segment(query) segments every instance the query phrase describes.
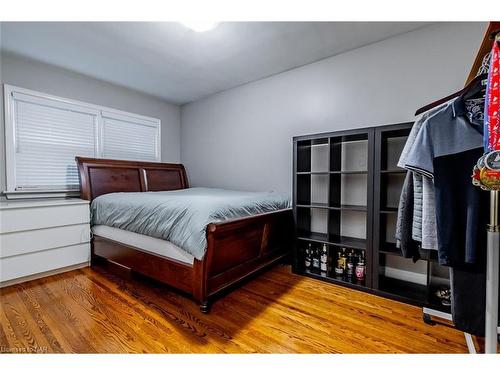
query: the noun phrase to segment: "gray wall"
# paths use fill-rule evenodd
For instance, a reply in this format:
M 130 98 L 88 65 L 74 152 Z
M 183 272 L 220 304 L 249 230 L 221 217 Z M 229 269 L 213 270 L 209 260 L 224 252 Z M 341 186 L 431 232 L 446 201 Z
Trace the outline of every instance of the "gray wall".
M 459 89 L 464 83 L 485 31 L 486 23 L 452 23 L 434 25 L 402 35 L 217 94 L 182 107 L 181 160 L 186 166 L 191 182 L 194 186 L 214 186 L 250 190 L 271 190 L 291 192 L 292 145 L 291 140 L 294 135 L 411 121 L 416 108 Z
M 1 58 L 1 78 L 0 82 L 64 97 L 96 104 L 160 119 L 162 126 L 162 160 L 166 162 L 180 162 L 180 107 L 151 96 L 144 94 L 57 67 L 6 53 L 2 53 Z M 4 149 L 2 148 L 0 168 L 1 182 L 0 191 L 5 191 L 5 158 Z M 3 138 L 3 114 L 0 132 Z

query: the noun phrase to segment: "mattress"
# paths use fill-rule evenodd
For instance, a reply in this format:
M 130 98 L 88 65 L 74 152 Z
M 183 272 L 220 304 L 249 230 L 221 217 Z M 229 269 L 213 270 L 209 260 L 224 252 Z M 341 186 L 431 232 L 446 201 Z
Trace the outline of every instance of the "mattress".
M 206 227 L 211 223 L 217 223 L 289 208 L 291 200 L 286 195 L 270 192 L 249 192 L 197 187 L 170 191 L 134 192 L 120 192 L 101 195 L 94 199 L 91 204 L 91 216 L 93 225 L 104 225 L 164 240 L 169 241 L 199 260 L 203 259 L 207 246 Z
M 92 228 L 92 233 L 99 236 L 130 246 L 138 248 L 147 252 L 166 257 L 185 263 L 192 265 L 194 262 L 194 257 L 179 247 L 169 241 L 148 236 L 125 230 L 104 225 L 94 225 Z

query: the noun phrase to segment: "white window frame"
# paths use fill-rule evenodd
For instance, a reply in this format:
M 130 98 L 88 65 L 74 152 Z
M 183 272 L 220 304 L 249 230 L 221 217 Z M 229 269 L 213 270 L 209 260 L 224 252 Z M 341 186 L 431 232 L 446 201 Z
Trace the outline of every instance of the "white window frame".
M 63 108 L 79 110 L 96 116 L 96 132 L 95 136 L 96 146 L 96 157 L 101 158 L 103 154 L 103 146 L 102 142 L 104 118 L 112 117 L 118 119 L 132 119 L 136 122 L 143 125 L 155 127 L 157 132 L 155 148 L 155 161 L 161 162 L 161 120 L 156 118 L 150 117 L 102 106 L 65 98 L 10 85 L 4 84 L 5 141 L 6 182 L 7 188 L 4 192 L 8 199 L 23 198 L 41 198 L 58 197 L 79 196 L 79 190 L 44 190 L 22 191 L 16 190 L 16 167 L 15 163 L 16 157 L 15 152 L 16 148 L 15 129 L 15 101 L 14 96 L 17 94 L 21 96 L 29 96 L 31 102 L 40 104 L 47 101 L 56 102 L 58 107 Z

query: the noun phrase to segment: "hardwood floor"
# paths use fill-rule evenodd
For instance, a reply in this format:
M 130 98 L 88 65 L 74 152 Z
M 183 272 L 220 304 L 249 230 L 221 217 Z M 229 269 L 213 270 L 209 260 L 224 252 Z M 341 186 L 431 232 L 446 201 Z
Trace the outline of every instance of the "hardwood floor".
M 195 303 L 162 285 L 138 276 L 128 277 L 112 272 L 106 266 L 96 266 L 0 289 L 0 352 L 153 353 L 465 353 L 467 349 L 462 333 L 445 326 L 429 326 L 422 322 L 421 309 L 375 296 L 291 274 L 289 267 L 279 266 L 263 274 L 217 301 L 208 315 L 201 314 Z

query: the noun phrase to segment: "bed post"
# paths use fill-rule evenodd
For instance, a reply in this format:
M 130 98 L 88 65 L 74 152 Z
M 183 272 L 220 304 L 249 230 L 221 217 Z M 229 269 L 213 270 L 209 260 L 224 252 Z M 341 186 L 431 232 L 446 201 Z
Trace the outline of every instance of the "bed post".
M 195 300 L 199 303 L 201 313 L 209 313 L 209 303 L 207 295 L 206 286 L 206 277 L 205 258 L 201 261 L 195 259 L 193 266 L 193 296 Z
M 207 250 L 202 260 L 194 259 L 193 268 L 193 275 L 192 279 L 193 285 L 193 296 L 195 300 L 199 303 L 201 313 L 209 313 L 210 305 L 208 299 L 207 283 L 208 275 L 208 266 L 209 260 L 213 251 L 213 236 L 211 235 L 214 225 L 209 223 L 206 230 L 207 236 Z
M 211 262 L 213 258 L 215 250 L 215 239 L 214 234 L 217 229 L 217 224 L 211 223 L 206 227 L 207 246 L 207 250 L 202 260 L 194 259 L 193 270 L 193 296 L 199 304 L 201 313 L 208 313 L 210 309 L 210 305 L 208 287 L 208 282 Z
M 197 259 L 194 260 L 193 269 L 193 275 L 192 279 L 193 285 L 193 296 L 195 300 L 199 303 L 201 313 L 209 313 L 209 305 L 207 296 L 206 283 L 206 255 L 201 261 Z

